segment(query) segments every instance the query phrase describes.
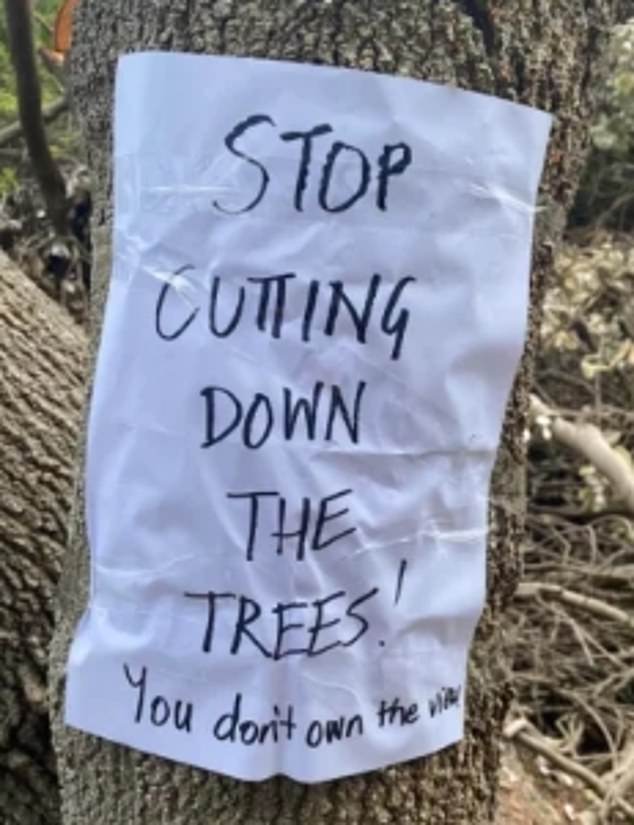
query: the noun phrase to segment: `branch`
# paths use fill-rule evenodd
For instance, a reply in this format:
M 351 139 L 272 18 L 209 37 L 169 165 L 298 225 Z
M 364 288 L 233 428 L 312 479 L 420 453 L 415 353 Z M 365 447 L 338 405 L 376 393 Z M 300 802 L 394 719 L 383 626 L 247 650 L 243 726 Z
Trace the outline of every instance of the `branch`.
M 591 511 L 561 507 L 551 507 L 530 503 L 527 511 L 536 518 L 544 516 L 557 518 L 561 520 L 571 521 L 575 523 L 585 524 L 605 518 L 622 518 L 630 520 L 634 517 L 634 513 L 629 507 L 607 507 L 603 509 L 595 511 Z
M 5 0 L 8 39 L 10 53 L 16 76 L 19 116 L 32 165 L 46 204 L 47 213 L 57 233 L 64 235 L 68 233 L 68 214 L 65 182 L 53 157 L 46 136 L 42 114 L 40 85 L 33 43 L 32 24 L 29 4 L 23 0 Z
M 623 755 L 616 766 L 610 772 L 609 777 L 611 781 L 610 789 L 604 801 L 603 812 L 605 814 L 609 813 L 609 808 L 615 798 L 626 796 L 634 784 L 634 741 L 630 740 L 629 744 L 623 749 Z
M 559 585 L 542 582 L 525 582 L 520 584 L 516 592 L 517 598 L 526 599 L 542 596 L 555 598 L 562 603 L 588 611 L 601 618 L 619 623 L 631 630 L 634 630 L 634 619 L 626 612 L 594 597 L 590 597 L 574 591 L 569 590 Z
M 41 14 L 34 10 L 32 12 L 34 18 L 38 23 L 46 32 L 49 36 L 53 36 L 53 28 Z
M 525 730 L 526 725 L 519 725 L 516 720 L 505 729 L 505 737 L 519 742 L 547 759 L 566 773 L 579 779 L 602 799 L 605 799 L 615 791 L 609 786 L 595 773 L 584 766 L 566 756 L 552 746 L 543 738 L 530 733 Z M 634 807 L 620 797 L 611 799 L 613 805 L 621 810 L 634 819 Z
M 38 48 L 38 54 L 44 67 L 47 71 L 51 79 L 56 85 L 58 90 L 61 94 L 65 94 L 65 82 L 64 61 L 60 54 L 44 47 Z
M 4 159 L 13 163 L 18 162 L 22 156 L 22 152 L 16 148 L 4 148 L 0 146 L 0 158 Z
M 574 424 L 562 418 L 533 394 L 531 400 L 531 412 L 534 418 L 542 416 L 548 417 L 552 433 L 556 440 L 574 450 L 588 461 L 610 481 L 618 498 L 622 500 L 629 513 L 634 513 L 634 471 L 622 455 L 610 445 L 601 431 L 594 425 L 585 423 Z
M 67 98 L 61 98 L 42 109 L 42 117 L 45 123 L 51 123 L 58 117 L 69 109 Z M 22 135 L 22 124 L 18 121 L 0 130 L 0 147 L 6 145 Z

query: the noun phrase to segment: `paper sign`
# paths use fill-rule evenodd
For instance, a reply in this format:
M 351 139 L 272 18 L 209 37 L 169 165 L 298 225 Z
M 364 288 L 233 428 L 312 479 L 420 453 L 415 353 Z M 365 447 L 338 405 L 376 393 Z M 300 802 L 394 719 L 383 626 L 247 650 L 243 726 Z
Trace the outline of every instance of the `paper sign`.
M 355 71 L 260 60 L 155 53 L 126 56 L 119 63 L 116 92 L 114 262 L 90 415 L 86 483 L 92 582 L 89 606 L 77 630 L 68 661 L 67 724 L 138 749 L 248 780 L 260 780 L 279 773 L 310 783 L 374 769 L 430 753 L 461 739 L 468 649 L 484 600 L 488 489 L 504 411 L 525 334 L 534 205 L 549 127 L 548 115 L 498 99 L 411 80 Z

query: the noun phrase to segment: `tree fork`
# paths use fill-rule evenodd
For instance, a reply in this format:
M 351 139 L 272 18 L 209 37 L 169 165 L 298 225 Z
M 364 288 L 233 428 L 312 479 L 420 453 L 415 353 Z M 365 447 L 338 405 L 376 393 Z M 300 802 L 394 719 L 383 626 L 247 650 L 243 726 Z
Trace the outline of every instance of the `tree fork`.
M 84 0 L 79 4 L 71 60 L 71 85 L 96 181 L 96 282 L 93 295 L 95 317 L 101 317 L 108 282 L 112 220 L 111 122 L 115 55 L 131 51 L 156 49 L 250 56 L 344 66 L 408 76 L 493 94 L 550 111 L 557 116 L 541 192 L 531 289 L 530 329 L 524 358 L 510 400 L 492 489 L 488 562 L 488 600 L 471 655 L 466 736 L 462 742 L 435 755 L 368 774 L 310 786 L 278 777 L 262 783 L 244 783 L 137 752 L 63 727 L 63 671 L 73 630 L 86 604 L 89 564 L 83 519 L 83 490 L 80 486 L 52 656 L 55 737 L 60 773 L 65 825 L 330 825 L 484 825 L 493 821 L 502 725 L 510 697 L 508 661 L 504 654 L 503 613 L 517 586 L 524 511 L 524 433 L 541 303 L 556 244 L 560 238 L 583 163 L 593 105 L 592 87 L 602 33 L 617 20 L 618 4 L 610 0 L 491 0 L 487 3 L 447 0 L 241 0 Z

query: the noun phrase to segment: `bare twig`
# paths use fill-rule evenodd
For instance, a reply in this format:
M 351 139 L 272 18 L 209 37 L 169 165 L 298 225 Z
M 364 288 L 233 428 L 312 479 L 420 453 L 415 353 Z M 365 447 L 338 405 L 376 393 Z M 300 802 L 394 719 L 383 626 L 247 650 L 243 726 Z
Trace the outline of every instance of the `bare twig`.
M 42 113 L 43 120 L 47 123 L 52 123 L 55 119 L 68 110 L 68 102 L 66 98 L 61 98 L 56 101 L 43 108 Z M 22 136 L 22 124 L 18 121 L 0 130 L 0 147 L 5 145 Z
M 519 585 L 517 592 L 518 598 L 532 598 L 536 596 L 552 597 L 565 604 L 591 612 L 603 619 L 619 622 L 629 629 L 634 631 L 634 619 L 624 611 L 596 598 L 586 596 L 580 593 L 569 590 L 559 585 L 542 582 L 525 582 Z
M 550 744 L 542 737 L 527 731 L 525 727 L 515 727 L 508 726 L 505 731 L 505 735 L 544 757 L 566 773 L 579 779 L 602 799 L 610 797 L 612 805 L 618 808 L 634 819 L 634 807 L 620 797 L 613 796 L 615 790 L 608 785 L 595 773 L 578 762 L 566 756 Z
M 63 94 L 65 93 L 65 79 L 64 64 L 60 62 L 56 53 L 48 49 L 42 47 L 38 49 L 38 54 L 44 67 L 47 71 L 50 77 L 57 87 L 58 91 Z
M 630 739 L 629 743 L 623 750 L 623 754 L 620 760 L 610 774 L 611 785 L 605 799 L 602 812 L 606 816 L 609 807 L 617 797 L 625 797 L 634 784 L 634 740 Z
M 611 483 L 617 495 L 630 513 L 634 513 L 634 472 L 623 456 L 609 444 L 602 432 L 594 425 L 586 423 L 572 423 L 564 419 L 534 395 L 531 395 L 531 411 L 534 417 L 543 416 L 548 417 L 553 435 L 558 441 L 573 449 L 580 454 L 602 473 Z
M 41 14 L 34 10 L 32 13 L 34 18 L 37 22 L 46 32 L 49 36 L 53 36 L 53 28 L 48 22 Z
M 531 505 L 529 509 L 531 513 L 537 516 L 547 516 L 582 524 L 593 522 L 599 519 L 612 517 L 632 519 L 634 516 L 634 511 L 627 507 L 611 507 L 595 511 L 591 511 L 576 509 L 570 509 L 562 507 L 547 507 L 539 505 Z

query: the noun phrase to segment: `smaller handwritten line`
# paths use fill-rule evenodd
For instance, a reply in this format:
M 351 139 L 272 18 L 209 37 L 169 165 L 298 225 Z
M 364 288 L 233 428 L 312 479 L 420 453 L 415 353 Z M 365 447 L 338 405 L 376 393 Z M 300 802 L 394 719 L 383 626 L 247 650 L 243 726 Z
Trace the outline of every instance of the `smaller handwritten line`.
M 394 604 L 396 604 L 399 602 L 401 595 L 404 577 L 406 571 L 407 565 L 407 560 L 403 559 L 400 564 L 397 581 Z

